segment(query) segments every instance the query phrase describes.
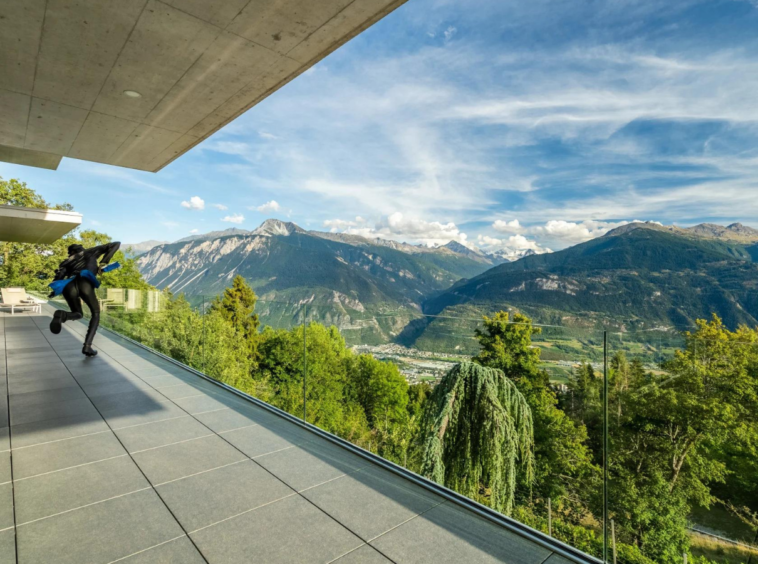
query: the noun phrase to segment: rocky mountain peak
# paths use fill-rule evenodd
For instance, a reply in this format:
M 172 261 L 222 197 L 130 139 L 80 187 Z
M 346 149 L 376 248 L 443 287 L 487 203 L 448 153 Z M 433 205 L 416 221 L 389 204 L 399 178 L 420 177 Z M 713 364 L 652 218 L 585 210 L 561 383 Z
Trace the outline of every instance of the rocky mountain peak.
M 185 237 L 174 242 L 179 243 L 193 241 L 198 241 L 209 240 L 227 236 L 242 235 L 250 233 L 249 231 L 239 228 L 234 227 L 219 231 L 213 231 L 202 234 L 196 234 Z
M 744 225 L 740 223 L 733 223 L 728 225 L 726 229 L 736 233 L 753 237 L 758 236 L 758 230 Z
M 442 246 L 456 253 L 461 254 L 465 256 L 483 256 L 482 254 L 465 246 L 457 241 L 451 240 L 451 241 Z
M 302 228 L 291 222 L 286 222 L 276 219 L 267 219 L 256 229 L 252 233 L 253 235 L 268 236 L 288 236 L 294 233 L 307 233 Z

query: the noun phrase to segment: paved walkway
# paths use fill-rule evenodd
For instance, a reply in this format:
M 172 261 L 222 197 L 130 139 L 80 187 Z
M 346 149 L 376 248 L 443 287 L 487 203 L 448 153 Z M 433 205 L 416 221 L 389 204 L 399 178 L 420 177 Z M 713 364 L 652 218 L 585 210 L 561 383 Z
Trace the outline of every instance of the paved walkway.
M 49 333 L 50 312 L 0 316 L 0 563 L 30 564 L 285 563 L 469 563 L 560 564 L 568 561 L 521 537 L 487 521 L 386 470 L 163 359 L 110 334 L 101 333 L 94 342 L 100 356 L 89 359 L 80 354 L 84 324 L 66 324 L 60 336 Z

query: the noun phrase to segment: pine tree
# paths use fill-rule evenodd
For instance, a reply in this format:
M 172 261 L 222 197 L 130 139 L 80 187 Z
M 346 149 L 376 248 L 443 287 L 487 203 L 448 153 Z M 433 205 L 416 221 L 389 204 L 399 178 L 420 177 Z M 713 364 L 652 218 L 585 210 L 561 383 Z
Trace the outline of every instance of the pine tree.
M 258 315 L 253 314 L 258 297 L 242 276 L 238 275 L 233 280 L 232 286 L 226 289 L 222 295 L 214 300 L 211 307 L 212 310 L 219 313 L 227 320 L 240 332 L 246 334 L 257 333 L 259 325 Z
M 447 373 L 426 403 L 422 425 L 425 440 L 421 471 L 423 475 L 458 492 L 473 498 L 489 494 L 488 503 L 492 508 L 508 514 L 512 511 L 518 469 L 520 465 L 526 482 L 531 483 L 534 471 L 534 443 L 531 411 L 524 397 L 502 371 L 465 362 L 457 365 Z
M 248 358 L 253 362 L 257 361 L 258 332 L 260 324 L 258 315 L 254 313 L 257 297 L 255 293 L 242 276 L 236 275 L 231 287 L 227 288 L 222 295 L 214 299 L 211 305 L 210 313 L 220 316 L 234 327 L 241 350 L 246 350 Z

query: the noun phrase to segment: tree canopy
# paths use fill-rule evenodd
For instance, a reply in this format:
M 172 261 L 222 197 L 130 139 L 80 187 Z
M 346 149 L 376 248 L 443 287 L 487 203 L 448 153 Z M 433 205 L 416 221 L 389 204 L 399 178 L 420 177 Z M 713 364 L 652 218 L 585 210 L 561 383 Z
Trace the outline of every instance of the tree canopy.
M 76 243 L 89 247 L 111 242 L 110 236 L 93 230 L 74 231 L 51 244 L 40 245 L 26 243 L 0 242 L 2 261 L 0 265 L 0 286 L 20 286 L 32 291 L 48 293 L 47 286 L 52 279 L 58 266 L 67 256 L 67 246 Z M 0 205 L 7 205 L 47 209 L 73 210 L 72 206 L 66 203 L 52 204 L 48 202 L 23 182 L 13 179 L 7 181 L 0 178 Z M 120 249 L 112 261 L 121 263 L 121 268 L 104 274 L 100 278 L 103 287 L 141 289 L 151 288 L 139 272 L 135 258 L 127 258 Z

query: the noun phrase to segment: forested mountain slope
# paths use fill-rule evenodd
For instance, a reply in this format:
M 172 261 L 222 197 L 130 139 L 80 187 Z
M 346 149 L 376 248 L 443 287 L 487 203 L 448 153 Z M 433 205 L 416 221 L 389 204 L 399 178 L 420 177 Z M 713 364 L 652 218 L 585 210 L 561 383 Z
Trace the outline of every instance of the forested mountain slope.
M 474 277 L 493 265 L 485 256 L 472 257 L 443 248 L 429 249 L 347 236 L 307 232 L 292 223 L 268 220 L 253 232 L 218 233 L 155 247 L 139 258 L 140 271 L 151 284 L 185 294 L 196 304 L 202 296 L 215 296 L 222 292 L 236 275 L 241 275 L 250 283 L 261 298 L 259 310 L 266 322 L 275 325 L 290 325 L 300 319 L 304 304 L 310 308 L 309 317 L 366 331 L 368 341 L 381 334 L 384 341 L 394 335 L 411 319 L 419 315 L 421 301 L 431 294 L 446 289 L 459 279 Z M 379 321 L 372 318 L 379 314 L 383 316 Z
M 424 312 L 431 315 L 496 311 L 509 308 L 526 312 L 538 322 L 587 327 L 605 326 L 643 329 L 659 326 L 688 327 L 698 318 L 708 318 L 716 312 L 731 328 L 743 323 L 755 326 L 758 322 L 758 265 L 753 261 L 758 255 L 758 245 L 747 245 L 725 238 L 699 237 L 645 224 L 632 224 L 613 231 L 604 236 L 555 253 L 526 257 L 518 261 L 497 266 L 480 275 L 459 283 L 424 302 Z M 406 332 L 406 341 L 416 341 L 428 328 L 417 326 L 413 332 Z

